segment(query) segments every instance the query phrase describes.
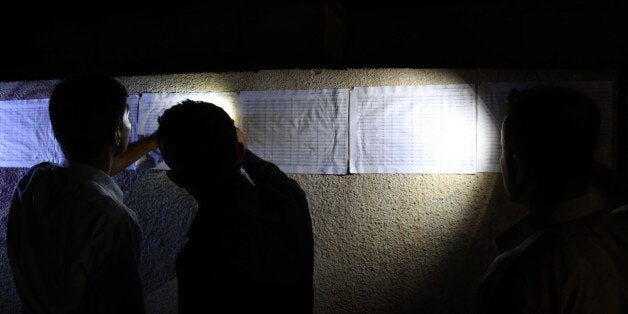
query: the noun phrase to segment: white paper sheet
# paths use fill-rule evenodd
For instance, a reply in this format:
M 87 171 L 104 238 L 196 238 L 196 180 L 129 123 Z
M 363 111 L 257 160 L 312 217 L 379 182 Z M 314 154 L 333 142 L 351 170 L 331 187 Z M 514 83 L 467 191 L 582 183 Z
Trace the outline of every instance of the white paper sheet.
M 446 85 L 397 86 L 375 87 L 357 87 L 351 92 L 350 107 L 350 173 L 476 173 L 476 156 L 475 95 L 474 86 L 466 84 Z
M 240 93 L 239 100 L 241 104 L 242 130 L 247 139 L 247 145 L 250 150 L 264 159 L 272 162 L 286 173 L 347 174 L 348 143 L 347 136 L 348 107 L 349 93 L 347 89 L 324 89 L 320 90 L 251 91 L 244 91 Z
M 500 136 L 501 124 L 507 109 L 506 104 L 507 96 L 514 87 L 520 90 L 538 85 L 551 83 L 555 85 L 574 88 L 590 96 L 598 106 L 601 114 L 601 120 L 600 133 L 596 158 L 603 163 L 610 166 L 612 156 L 611 152 L 612 146 L 612 82 L 603 81 L 597 82 L 525 82 L 503 83 L 483 83 L 478 86 L 478 172 L 500 172 L 499 158 L 501 153 Z
M 209 102 L 214 104 L 224 109 L 234 120 L 236 125 L 239 125 L 237 93 L 229 92 L 208 92 L 204 93 L 142 93 L 139 99 L 138 120 L 138 139 L 151 134 L 158 129 L 158 117 L 162 115 L 165 110 L 186 99 Z M 135 164 L 137 169 L 169 169 L 163 160 L 158 148 L 138 160 Z
M 29 168 L 40 162 L 47 161 L 58 163 L 62 161 L 63 155 L 55 139 L 50 122 L 48 110 L 48 99 L 30 99 L 28 100 L 20 100 L 0 101 L 0 167 L 22 167 Z

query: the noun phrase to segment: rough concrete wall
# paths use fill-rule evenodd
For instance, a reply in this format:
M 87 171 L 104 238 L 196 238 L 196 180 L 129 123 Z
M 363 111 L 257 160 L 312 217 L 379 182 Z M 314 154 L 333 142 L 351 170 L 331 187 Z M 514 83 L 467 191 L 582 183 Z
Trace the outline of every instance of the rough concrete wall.
M 473 175 L 413 175 L 405 174 L 331 175 L 289 175 L 301 184 L 307 195 L 313 222 L 315 245 L 315 313 L 392 313 L 413 312 L 434 313 L 473 313 L 473 301 L 475 289 L 486 268 L 495 256 L 494 237 L 523 215 L 523 208 L 508 201 L 501 185 L 501 176 L 497 173 L 481 173 Z M 348 88 L 358 86 L 399 85 L 559 80 L 616 80 L 616 74 L 607 72 L 478 70 L 383 69 L 343 70 L 285 70 L 250 72 L 185 74 L 120 78 L 131 92 L 202 92 L 283 89 Z M 125 193 L 125 202 L 137 212 L 144 232 L 141 272 L 144 285 L 148 313 L 176 313 L 176 277 L 174 271 L 174 261 L 196 209 L 194 200 L 168 180 L 162 171 L 126 171 L 114 177 Z M 19 302 L 11 280 L 4 239 L 10 197 L 18 179 L 25 173 L 25 169 L 0 168 L 0 307 L 2 314 L 19 312 Z M 53 81 L 0 83 L 0 99 L 47 98 Z

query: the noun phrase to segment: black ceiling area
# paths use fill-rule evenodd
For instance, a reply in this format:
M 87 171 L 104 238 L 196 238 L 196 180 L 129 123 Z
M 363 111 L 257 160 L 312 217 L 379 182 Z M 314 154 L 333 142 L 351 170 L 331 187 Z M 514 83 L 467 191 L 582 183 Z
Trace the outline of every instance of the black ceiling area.
M 115 76 L 234 71 L 253 71 L 269 69 L 334 69 L 383 67 L 416 68 L 625 68 L 628 64 L 628 6 L 622 1 L 601 0 L 595 1 L 489 1 L 453 0 L 404 2 L 392 0 L 374 3 L 362 1 L 215 1 L 171 2 L 58 4 L 15 3 L 1 12 L 2 45 L 0 51 L 0 81 L 53 79 L 88 71 L 103 71 Z

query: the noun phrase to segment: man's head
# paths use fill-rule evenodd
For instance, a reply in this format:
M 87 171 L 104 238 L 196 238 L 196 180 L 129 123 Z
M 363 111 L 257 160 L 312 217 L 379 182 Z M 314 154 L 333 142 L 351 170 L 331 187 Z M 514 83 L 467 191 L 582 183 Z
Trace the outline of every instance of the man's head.
M 161 153 L 170 170 L 167 175 L 178 185 L 184 187 L 193 194 L 195 190 L 205 185 L 215 183 L 239 174 L 241 157 L 243 153 L 242 147 L 238 145 L 236 131 L 233 121 L 223 109 L 213 104 L 200 101 L 185 100 L 166 110 L 159 118 L 158 140 Z
M 514 201 L 524 201 L 532 199 L 543 202 L 556 202 L 578 196 L 584 192 L 589 183 L 599 131 L 600 115 L 598 110 L 591 98 L 573 89 L 554 86 L 539 86 L 522 91 L 509 100 L 510 107 L 502 126 L 502 155 L 501 159 L 504 184 L 509 195 Z
M 107 147 L 111 147 L 114 156 L 124 151 L 128 144 L 131 125 L 128 118 L 127 91 L 125 87 L 113 78 L 97 75 L 80 75 L 63 81 L 56 85 L 49 100 L 49 113 L 54 134 L 68 160 L 82 162 L 90 162 L 96 159 Z

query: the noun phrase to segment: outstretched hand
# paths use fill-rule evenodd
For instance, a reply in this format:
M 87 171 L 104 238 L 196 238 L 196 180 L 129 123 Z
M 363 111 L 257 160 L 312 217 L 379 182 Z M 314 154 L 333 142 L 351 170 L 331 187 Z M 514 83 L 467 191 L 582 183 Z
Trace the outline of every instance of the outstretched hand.
M 143 156 L 147 154 L 151 151 L 157 149 L 158 147 L 157 130 L 150 135 L 140 139 L 135 142 L 129 144 L 124 152 L 114 157 L 113 162 L 109 171 L 109 175 L 114 175 L 121 171 L 125 169 L 132 163 L 136 161 Z

